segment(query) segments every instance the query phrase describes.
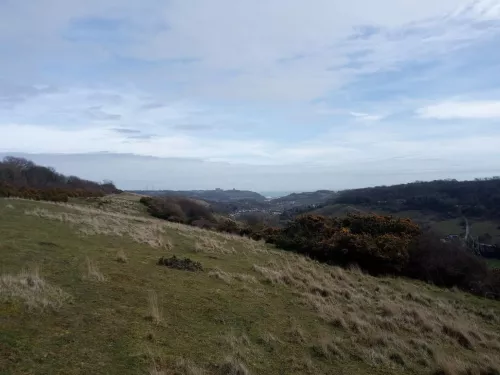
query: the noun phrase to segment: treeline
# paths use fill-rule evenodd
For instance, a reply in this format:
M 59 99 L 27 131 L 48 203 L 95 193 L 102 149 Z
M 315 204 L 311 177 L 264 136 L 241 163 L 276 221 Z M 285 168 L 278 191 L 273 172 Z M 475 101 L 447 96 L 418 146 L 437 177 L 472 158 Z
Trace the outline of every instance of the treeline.
M 151 196 L 166 197 L 183 197 L 215 202 L 233 202 L 243 200 L 262 202 L 266 200 L 266 198 L 260 194 L 251 191 L 231 189 L 233 190 L 214 189 L 216 190 L 190 190 L 186 191 L 162 190 L 154 191 L 138 190 L 132 191 L 135 193 Z
M 395 212 L 403 210 L 414 210 L 427 211 L 454 216 L 464 215 L 468 217 L 477 217 L 493 219 L 500 219 L 500 176 L 491 178 L 477 179 L 473 181 L 439 180 L 428 182 L 418 182 L 389 186 L 382 186 L 342 191 L 330 204 L 338 203 L 378 207 Z
M 357 265 L 366 272 L 376 275 L 392 275 L 409 277 L 446 287 L 456 287 L 475 294 L 492 298 L 500 299 L 500 273 L 490 270 L 484 260 L 469 252 L 459 244 L 441 242 L 438 236 L 425 232 L 415 223 L 410 220 L 390 216 L 349 214 L 345 217 L 338 218 L 315 215 L 301 215 L 290 220 L 281 228 L 270 226 L 265 222 L 256 222 L 243 223 L 227 218 L 216 218 L 209 208 L 187 198 L 154 198 L 144 197 L 140 201 L 146 205 L 152 215 L 168 220 L 265 241 L 281 249 L 296 252 L 325 263 L 344 266 Z
M 65 202 L 71 197 L 99 197 L 108 194 L 120 192 L 111 181 L 107 181 L 103 183 L 99 183 L 87 180 L 74 176 L 66 176 L 57 172 L 51 167 L 40 166 L 24 158 L 9 156 L 0 161 L 0 197 L 17 197 L 38 200 L 58 201 Z

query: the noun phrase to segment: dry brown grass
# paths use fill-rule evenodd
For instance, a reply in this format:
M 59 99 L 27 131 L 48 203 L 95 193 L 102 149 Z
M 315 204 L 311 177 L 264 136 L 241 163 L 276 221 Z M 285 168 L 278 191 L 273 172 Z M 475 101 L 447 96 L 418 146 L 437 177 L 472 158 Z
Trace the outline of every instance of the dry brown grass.
M 217 268 L 212 271 L 209 272 L 209 276 L 219 279 L 223 281 L 228 284 L 230 284 L 235 280 L 245 283 L 256 283 L 258 282 L 255 276 L 239 273 L 231 273 L 223 271 L 218 268 Z
M 188 359 L 183 358 L 179 358 L 173 362 L 169 362 L 164 359 L 161 353 L 158 348 L 150 347 L 147 350 L 147 356 L 149 357 L 150 365 L 148 372 L 151 375 L 206 375 L 207 371 L 197 365 L 192 361 Z
M 156 293 L 153 289 L 148 292 L 148 299 L 149 313 L 147 317 L 149 319 L 155 323 L 155 324 L 159 324 L 161 323 L 163 319 L 162 317 L 162 313 L 158 303 L 158 298 Z
M 260 336 L 259 340 L 260 342 L 265 344 L 268 346 L 273 346 L 281 344 L 283 344 L 283 342 L 280 338 L 273 334 L 269 332 L 265 332 Z
M 173 366 L 169 366 L 168 369 L 164 369 L 161 365 L 156 362 L 153 362 L 149 370 L 149 375 L 204 375 L 208 373 L 203 368 L 199 367 L 191 361 L 183 359 L 179 359 Z
M 224 362 L 221 364 L 220 369 L 221 374 L 228 375 L 250 375 L 250 372 L 243 362 L 236 358 L 231 356 L 227 356 L 229 357 L 226 357 Z
M 116 257 L 116 261 L 120 263 L 126 263 L 128 262 L 128 258 L 125 252 L 121 249 L 117 251 Z
M 250 341 L 249 337 L 245 334 L 237 334 L 233 331 L 231 331 L 222 337 L 224 342 L 229 345 L 233 352 L 241 351 L 241 350 L 250 346 Z
M 156 366 L 158 365 L 154 364 L 153 365 L 149 370 L 149 375 L 167 375 L 166 371 L 165 371 L 158 367 Z
M 148 372 L 149 375 L 167 375 L 165 368 L 166 367 L 163 360 L 159 354 L 158 353 L 154 353 L 152 348 L 148 347 L 147 350 L 147 354 L 150 360 L 151 364 L 149 369 Z
M 80 234 L 87 236 L 100 235 L 128 236 L 136 242 L 146 244 L 152 247 L 168 250 L 172 250 L 173 247 L 170 239 L 166 238 L 164 234 L 166 226 L 164 222 L 157 221 L 139 217 L 110 212 L 105 212 L 88 208 L 77 207 L 76 212 L 64 212 L 38 208 L 30 210 L 26 210 L 25 214 L 66 223 L 77 228 Z M 76 207 L 68 206 L 73 209 Z
M 474 364 L 468 363 L 461 358 L 456 356 L 449 356 L 445 357 L 438 355 L 436 358 L 436 363 L 432 372 L 431 375 L 496 375 L 500 373 L 498 368 L 491 364 L 490 359 L 486 357 L 480 358 Z
M 28 308 L 34 310 L 36 309 L 43 310 L 47 308 L 56 309 L 60 308 L 66 301 L 70 299 L 70 295 L 57 286 L 52 285 L 46 281 L 40 276 L 38 266 L 31 269 L 26 269 L 15 275 L 8 274 L 0 276 L 0 298 L 5 299 L 17 299 L 23 301 Z
M 301 257 L 287 254 L 281 261 L 273 261 L 266 265 L 254 265 L 252 269 L 261 275 L 260 279 L 262 283 L 291 289 L 300 301 L 312 308 L 323 321 L 332 327 L 331 332 L 315 340 L 309 339 L 295 322 L 287 334 L 295 341 L 310 345 L 313 355 L 329 360 L 333 358 L 341 359 L 350 356 L 358 357 L 368 364 L 374 366 L 384 366 L 397 369 L 428 373 L 437 366 L 436 355 L 441 352 L 462 353 L 462 361 L 471 374 L 484 365 L 474 360 L 479 347 L 483 353 L 490 353 L 488 364 L 491 368 L 500 369 L 500 357 L 491 353 L 498 353 L 499 336 L 491 333 L 487 325 L 496 318 L 490 313 L 479 314 L 471 309 L 444 298 L 436 298 L 426 292 L 432 287 L 422 284 L 420 290 L 413 284 L 400 279 L 376 278 L 364 274 L 358 269 L 348 270 L 319 264 Z
M 175 372 L 173 373 L 180 375 L 204 375 L 208 373 L 202 368 L 197 365 L 192 361 L 187 359 L 182 358 L 177 360 L 175 366 Z
M 103 282 L 107 280 L 103 273 L 101 273 L 98 267 L 91 259 L 87 257 L 86 260 L 86 273 L 84 276 L 86 279 L 99 282 Z
M 230 249 L 222 242 L 213 236 L 210 236 L 210 233 L 206 232 L 202 235 L 198 235 L 195 244 L 195 250 L 196 252 L 212 254 L 231 254 L 235 252 L 235 249 Z
M 250 238 L 222 232 L 213 232 L 212 236 L 216 238 L 222 239 L 226 243 L 237 243 L 238 245 L 239 251 L 243 252 L 256 253 L 270 253 L 264 241 L 256 241 Z
M 102 209 L 68 203 L 48 202 L 38 202 L 47 208 L 37 208 L 25 210 L 24 214 L 51 220 L 56 220 L 74 227 L 83 236 L 103 235 L 124 236 L 130 237 L 133 241 L 171 252 L 174 248 L 171 238 L 166 237 L 166 229 L 173 230 L 178 234 L 191 239 L 195 239 L 194 251 L 202 253 L 211 254 L 236 254 L 235 246 L 242 254 L 249 253 L 270 253 L 263 241 L 255 241 L 249 238 L 223 233 L 209 231 L 199 228 L 149 217 L 139 216 L 132 206 L 128 209 L 122 210 L 115 210 L 115 206 L 122 204 L 128 205 L 137 203 L 126 197 L 121 197 L 101 198 L 111 203 L 104 204 Z M 60 208 L 56 210 L 49 209 L 51 206 Z M 62 207 L 66 211 L 60 211 Z

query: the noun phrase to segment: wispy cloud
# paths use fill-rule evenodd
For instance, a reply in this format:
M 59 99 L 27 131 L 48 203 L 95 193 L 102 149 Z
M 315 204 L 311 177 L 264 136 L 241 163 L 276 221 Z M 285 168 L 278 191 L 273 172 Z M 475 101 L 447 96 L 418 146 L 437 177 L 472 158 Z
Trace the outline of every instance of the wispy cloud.
M 16 1 L 0 2 L 0 131 L 1 151 L 79 153 L 103 151 L 161 157 L 181 157 L 256 165 L 297 165 L 298 175 L 312 165 L 329 166 L 334 170 L 371 170 L 374 164 L 390 172 L 401 170 L 399 163 L 412 163 L 412 170 L 454 170 L 463 164 L 463 154 L 470 160 L 500 160 L 500 151 L 492 145 L 499 140 L 499 132 L 490 123 L 499 118 L 500 78 L 497 73 L 500 62 L 500 5 L 498 0 L 429 0 L 413 1 L 387 0 L 314 0 L 308 3 L 298 0 L 256 1 L 156 0 L 90 0 L 86 1 L 38 0 L 27 7 Z
M 417 111 L 418 115 L 424 118 L 447 119 L 500 119 L 500 100 L 496 101 L 491 100 L 489 101 L 447 101 L 427 106 L 428 107 L 421 108 Z
M 384 116 L 365 113 L 355 112 L 350 112 L 351 115 L 357 119 L 363 121 L 370 122 L 377 121 L 381 120 Z

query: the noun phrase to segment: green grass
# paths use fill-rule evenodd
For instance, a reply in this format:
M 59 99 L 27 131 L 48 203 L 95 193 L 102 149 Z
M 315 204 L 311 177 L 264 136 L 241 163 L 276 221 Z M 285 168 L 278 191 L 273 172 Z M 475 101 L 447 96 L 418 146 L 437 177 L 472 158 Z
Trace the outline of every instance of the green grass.
M 0 374 L 149 374 L 154 367 L 163 374 L 230 374 L 224 364 L 228 356 L 247 368 L 250 374 L 428 374 L 438 366 L 476 367 L 488 362 L 493 366 L 500 366 L 496 358 L 500 352 L 499 303 L 456 292 L 443 290 L 425 284 L 389 278 L 378 279 L 363 274 L 318 264 L 292 254 L 274 250 L 261 243 L 163 222 L 146 217 L 137 197 L 123 195 L 105 198 L 108 202 L 100 209 L 94 203 L 74 201 L 75 207 L 39 202 L 0 199 L 0 235 L 1 275 L 16 275 L 25 268 L 37 268 L 47 290 L 61 290 L 67 298 L 58 301 L 53 295 L 25 285 L 24 289 L 36 294 L 44 307 L 36 306 L 24 295 L 9 295 L 9 287 L 0 283 Z M 190 272 L 170 269 L 156 265 L 158 257 L 176 254 L 201 262 L 204 272 Z M 466 349 L 454 339 L 441 333 L 451 319 L 472 343 L 474 350 Z M 150 291 L 157 294 L 160 322 L 150 319 Z M 104 282 L 89 277 L 87 258 L 104 277 Z M 117 253 L 126 255 L 126 261 L 117 261 Z M 478 339 L 469 332 L 478 332 Z
M 488 265 L 492 268 L 500 269 L 500 260 L 496 259 L 488 259 L 487 261 Z

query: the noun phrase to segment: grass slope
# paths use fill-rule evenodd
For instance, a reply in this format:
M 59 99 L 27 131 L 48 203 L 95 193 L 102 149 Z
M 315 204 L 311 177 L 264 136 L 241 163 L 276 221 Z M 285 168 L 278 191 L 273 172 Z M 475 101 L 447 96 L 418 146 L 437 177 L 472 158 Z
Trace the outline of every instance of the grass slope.
M 135 196 L 125 194 L 103 198 L 107 203 L 92 202 L 60 204 L 9 199 L 0 199 L 0 374 L 236 374 L 458 374 L 473 373 L 495 374 L 500 365 L 500 303 L 457 292 L 439 289 L 425 284 L 390 278 L 374 278 L 360 272 L 322 265 L 293 254 L 275 250 L 261 243 L 148 218 Z M 156 264 L 159 257 L 175 255 L 202 262 L 203 272 L 192 272 L 170 269 Z

